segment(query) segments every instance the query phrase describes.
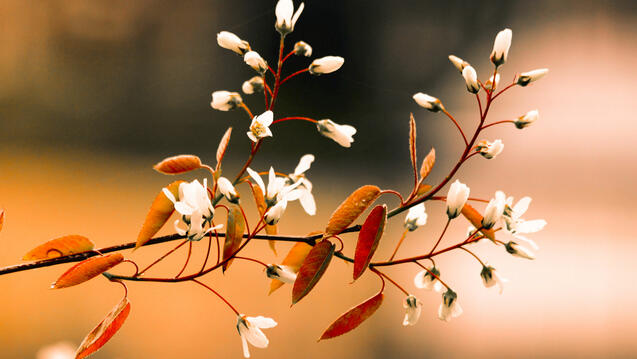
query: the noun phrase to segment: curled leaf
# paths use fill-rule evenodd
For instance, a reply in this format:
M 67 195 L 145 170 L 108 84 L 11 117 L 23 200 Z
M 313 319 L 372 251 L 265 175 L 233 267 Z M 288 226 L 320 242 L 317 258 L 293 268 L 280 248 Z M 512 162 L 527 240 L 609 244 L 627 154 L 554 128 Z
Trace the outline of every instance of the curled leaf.
M 378 197 L 381 191 L 377 186 L 371 185 L 366 185 L 359 188 L 350 195 L 346 200 L 342 202 L 332 215 L 325 230 L 325 236 L 335 235 L 340 233 L 350 225 L 359 217 L 361 213 L 365 211 Z
M 224 261 L 232 256 L 240 246 L 242 241 L 245 228 L 245 220 L 238 206 L 231 206 L 229 213 L 228 213 L 226 234 L 222 257 Z M 222 269 L 224 273 L 230 265 L 233 260 L 230 260 L 222 265 Z
M 343 314 L 327 328 L 320 338 L 319 340 L 328 339 L 336 337 L 346 333 L 354 329 L 373 314 L 381 305 L 384 297 L 383 293 L 379 293 L 364 302 L 352 308 Z
M 130 312 L 130 303 L 127 298 L 123 298 L 121 302 L 116 306 L 112 310 L 84 339 L 77 350 L 76 353 L 75 359 L 80 359 L 85 358 L 99 350 L 102 346 L 106 344 L 121 327 L 127 318 Z
M 69 269 L 56 280 L 51 286 L 52 289 L 57 289 L 69 287 L 80 284 L 93 278 L 105 272 L 123 261 L 124 259 L 123 255 L 119 253 L 105 255 L 89 258 L 75 265 Z
M 170 217 L 174 211 L 174 205 L 161 190 L 153 202 L 138 236 L 135 249 L 141 247 L 157 233 Z M 184 181 L 176 181 L 165 187 L 171 192 L 175 198 L 179 198 L 179 185 Z
M 300 268 L 296 279 L 294 283 L 292 294 L 292 304 L 295 304 L 310 292 L 323 275 L 329 264 L 334 254 L 335 246 L 327 240 L 322 240 L 315 245 L 309 252 Z
M 217 163 L 215 172 L 216 171 L 218 171 L 221 165 L 221 163 L 228 146 L 232 130 L 232 127 L 229 127 L 222 138 L 218 146 L 216 154 L 216 159 Z
M 164 174 L 174 175 L 183 173 L 198 169 L 202 167 L 202 163 L 199 157 L 194 155 L 179 155 L 177 156 L 169 157 L 156 164 L 153 168 L 157 171 Z
M 29 251 L 23 258 L 23 260 L 39 260 L 63 256 L 90 251 L 95 247 L 94 243 L 84 236 L 78 235 L 69 235 L 51 240 Z
M 286 266 L 291 270 L 297 273 L 305 259 L 313 247 L 306 243 L 302 242 L 297 242 L 290 250 L 287 255 L 281 263 L 282 265 Z M 270 289 L 269 294 L 270 294 L 285 284 L 277 279 L 272 279 L 270 285 Z
M 387 208 L 385 204 L 374 207 L 366 219 L 359 233 L 355 252 L 353 276 L 354 280 L 358 279 L 364 272 L 371 260 L 376 250 L 384 231 L 387 217 Z
M 461 212 L 471 223 L 476 229 L 481 227 L 482 225 L 483 216 L 476 210 L 471 206 L 469 204 L 465 204 Z M 480 231 L 483 235 L 491 240 L 495 241 L 495 231 L 492 229 L 481 229 Z
M 422 181 L 429 175 L 435 164 L 436 157 L 434 148 L 432 148 L 423 161 L 421 166 L 420 173 L 421 181 Z
M 412 165 L 415 173 L 416 170 L 417 172 L 417 166 L 416 143 L 416 124 L 412 113 L 411 112 L 410 117 L 410 127 L 409 138 L 410 154 Z

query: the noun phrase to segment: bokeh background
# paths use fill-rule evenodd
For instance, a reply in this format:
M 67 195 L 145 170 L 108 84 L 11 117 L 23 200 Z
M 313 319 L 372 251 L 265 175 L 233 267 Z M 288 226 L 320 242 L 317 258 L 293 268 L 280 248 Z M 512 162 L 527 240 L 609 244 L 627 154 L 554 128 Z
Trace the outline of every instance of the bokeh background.
M 509 125 L 490 129 L 485 139 L 503 138 L 506 150 L 494 161 L 475 158 L 458 175 L 478 197 L 489 198 L 497 188 L 518 198 L 528 194 L 535 199 L 526 217 L 547 219 L 545 231 L 533 236 L 541 248 L 533 262 L 509 256 L 500 248 L 480 243 L 475 250 L 510 280 L 502 296 L 481 286 L 479 265 L 465 253 L 453 252 L 437 260 L 445 278 L 457 292 L 465 313 L 447 324 L 436 319 L 440 296 L 413 288 L 412 279 L 418 267 L 391 268 L 386 271 L 425 302 L 418 326 L 402 328 L 402 294 L 389 287 L 384 306 L 355 332 L 320 344 L 315 340 L 336 316 L 374 293 L 379 281 L 371 274 L 350 285 L 351 267 L 336 260 L 314 292 L 290 309 L 289 285 L 267 297 L 268 283 L 258 265 L 237 262 L 225 276 L 214 274 L 205 279 L 247 314 L 275 317 L 280 326 L 266 331 L 272 343 L 267 350 L 253 349 L 255 358 L 320 357 L 538 358 L 628 358 L 637 356 L 635 299 L 635 196 L 634 115 L 637 12 L 632 1 L 308 1 L 289 43 L 303 39 L 313 46 L 315 56 L 340 55 L 347 59 L 341 71 L 318 78 L 300 77 L 283 87 L 275 116 L 302 115 L 352 124 L 358 129 L 352 149 L 345 149 L 322 137 L 309 124 L 290 122 L 274 127 L 275 138 L 267 140 L 253 167 L 291 172 L 302 154 L 313 153 L 318 157 L 307 176 L 313 181 L 319 210 L 315 217 L 306 216 L 296 202 L 290 205 L 281 226 L 282 233 L 301 234 L 321 228 L 337 204 L 357 186 L 368 183 L 409 192 L 410 178 L 407 140 L 409 112 L 413 112 L 418 124 L 418 151 L 421 158 L 434 146 L 439 159 L 431 181 L 443 179 L 462 149 L 462 142 L 449 120 L 418 107 L 410 97 L 419 90 L 439 97 L 466 129 L 476 125 L 477 108 L 446 55 L 455 54 L 472 63 L 483 81 L 490 73 L 489 55 L 496 32 L 508 26 L 513 29 L 513 44 L 503 72 L 503 83 L 520 71 L 550 67 L 549 76 L 526 88 L 515 88 L 498 100 L 490 115 L 491 121 L 511 119 L 537 107 L 541 120 L 521 132 Z M 245 39 L 273 64 L 279 42 L 273 27 L 275 1 L 16 1 L 0 1 L 0 205 L 7 211 L 5 227 L 0 234 L 0 265 L 16 264 L 27 250 L 45 240 L 71 233 L 84 234 L 101 247 L 134 240 L 152 199 L 161 187 L 173 180 L 154 172 L 150 166 L 166 156 L 190 152 L 213 164 L 217 141 L 228 126 L 235 128 L 225 171 L 233 174 L 245 158 L 249 140 L 243 134 L 249 123 L 243 112 L 214 112 L 209 105 L 212 90 L 235 90 L 254 73 L 238 57 L 216 45 L 216 32 L 230 30 Z M 234 329 L 236 318 L 215 296 L 192 284 L 131 283 L 132 314 L 120 332 L 94 358 L 182 358 L 241 357 L 240 340 Z M 39 348 L 65 340 L 76 346 L 121 297 L 121 288 L 99 279 L 61 292 L 46 289 L 68 266 L 62 266 L 0 277 L 0 358 L 35 358 Z M 444 225 L 444 204 L 429 204 L 429 223 L 408 238 L 401 255 L 426 252 Z M 388 256 L 401 231 L 401 217 L 389 228 L 378 255 Z M 263 243 L 254 243 L 248 252 L 269 263 L 279 260 L 288 247 L 280 244 L 278 260 Z M 126 254 L 143 264 L 172 247 L 165 245 Z M 172 273 L 184 262 L 184 250 L 158 268 L 157 273 Z M 460 219 L 451 228 L 447 243 L 461 238 L 467 227 Z M 307 66 L 308 59 L 291 58 L 286 72 Z M 262 109 L 262 97 L 243 96 L 256 113 Z M 345 238 L 351 252 L 356 236 Z M 247 207 L 254 209 L 245 191 Z

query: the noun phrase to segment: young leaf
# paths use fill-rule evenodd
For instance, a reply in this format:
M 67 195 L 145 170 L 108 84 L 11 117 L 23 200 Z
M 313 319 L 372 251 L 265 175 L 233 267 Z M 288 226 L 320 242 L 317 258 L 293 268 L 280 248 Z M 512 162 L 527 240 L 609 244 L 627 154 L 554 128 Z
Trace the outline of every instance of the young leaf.
M 471 223 L 476 229 L 480 228 L 482 225 L 483 216 L 476 210 L 471 206 L 469 204 L 465 204 L 461 212 Z M 490 239 L 495 241 L 495 231 L 492 229 L 481 229 L 480 232 Z
M 428 184 L 420 183 L 416 191 L 416 195 L 419 196 L 421 196 L 425 194 L 431 190 L 432 188 L 432 186 Z
M 260 216 L 263 216 L 266 212 L 268 208 L 264 198 L 264 194 L 259 186 L 250 182 L 249 182 L 257 208 Z M 268 235 L 278 235 L 278 224 L 270 225 L 266 224 L 265 230 Z M 275 247 L 276 241 L 272 240 L 268 240 L 269 246 L 276 256 L 277 253 Z
M 381 191 L 377 186 L 371 185 L 366 185 L 359 188 L 355 191 L 344 201 L 340 205 L 333 213 L 329 221 L 325 231 L 325 236 L 335 235 L 340 233 L 350 225 L 363 212 L 377 199 Z
M 376 250 L 384 231 L 387 217 L 387 206 L 384 204 L 374 207 L 363 224 L 358 236 L 354 260 L 353 280 L 355 280 L 359 278 L 365 270 L 370 262 Z
M 216 159 L 217 163 L 215 171 L 218 171 L 221 165 L 221 163 L 228 146 L 232 130 L 232 127 L 229 127 L 222 138 L 218 146 L 218 148 L 216 154 Z
M 85 338 L 77 349 L 75 359 L 80 359 L 85 358 L 99 350 L 102 346 L 106 344 L 121 327 L 128 316 L 130 312 L 130 303 L 127 298 L 123 298 L 121 302 L 116 306 L 112 310 Z
M 416 170 L 417 172 L 417 166 L 416 143 L 416 124 L 412 113 L 411 112 L 410 117 L 410 127 L 409 138 L 410 154 L 412 165 L 415 173 Z
M 245 220 L 238 206 L 231 206 L 230 210 L 228 214 L 225 241 L 223 251 L 223 260 L 229 258 L 240 247 L 245 229 Z M 222 265 L 222 271 L 225 272 L 233 261 L 231 260 Z
M 327 240 L 323 240 L 319 242 L 311 249 L 300 268 L 292 292 L 292 304 L 295 304 L 310 292 L 322 276 L 327 268 L 334 254 L 335 246 Z
M 433 147 L 423 161 L 421 166 L 420 173 L 421 181 L 422 181 L 429 175 L 435 164 L 436 157 L 434 148 Z
M 142 246 L 156 234 L 170 217 L 174 211 L 174 205 L 161 190 L 153 202 L 138 236 L 135 249 L 136 249 Z M 165 187 L 171 192 L 175 198 L 179 198 L 179 185 L 184 181 L 176 181 Z
M 51 240 L 29 251 L 23 258 L 23 260 L 39 260 L 63 256 L 90 251 L 95 247 L 94 243 L 84 236 L 76 235 L 69 235 Z
M 292 270 L 297 273 L 305 259 L 313 247 L 303 242 L 297 242 L 290 250 L 287 255 L 284 259 L 281 264 L 288 267 Z M 277 279 L 272 279 L 271 281 L 269 294 L 270 294 L 285 284 Z
M 164 174 L 174 175 L 183 173 L 198 169 L 202 167 L 202 164 L 200 158 L 194 155 L 179 155 L 177 156 L 169 157 L 156 164 L 153 168 L 157 171 Z
M 105 272 L 123 261 L 124 259 L 123 255 L 119 253 L 105 255 L 89 258 L 75 265 L 69 269 L 56 280 L 51 286 L 52 289 L 57 289 L 69 287 L 80 284 L 93 278 Z
M 378 294 L 370 298 L 364 302 L 352 308 L 343 314 L 327 328 L 318 341 L 336 337 L 346 333 L 354 329 L 373 314 L 381 305 L 384 297 L 383 293 L 378 293 Z

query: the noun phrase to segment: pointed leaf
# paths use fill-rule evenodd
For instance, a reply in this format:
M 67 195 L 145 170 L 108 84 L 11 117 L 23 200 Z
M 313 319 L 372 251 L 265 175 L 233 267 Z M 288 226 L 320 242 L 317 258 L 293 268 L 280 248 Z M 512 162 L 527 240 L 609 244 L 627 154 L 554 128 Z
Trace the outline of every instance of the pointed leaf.
M 135 249 L 141 247 L 157 233 L 170 217 L 174 211 L 174 205 L 161 190 L 153 202 L 138 236 Z M 173 195 L 177 200 L 179 197 L 179 184 L 185 181 L 175 181 L 166 187 Z
M 292 304 L 296 303 L 309 293 L 323 275 L 329 264 L 334 254 L 335 246 L 327 240 L 322 240 L 315 245 L 310 251 L 301 266 L 293 287 L 292 296 Z
M 416 124 L 412 113 L 411 115 L 410 113 L 410 127 L 409 138 L 410 154 L 413 170 L 414 168 L 414 174 L 416 170 L 417 172 L 417 166 L 416 143 Z
M 153 168 L 160 173 L 172 175 L 180 174 L 201 168 L 202 164 L 200 158 L 194 155 L 179 155 L 177 156 L 169 157 L 156 164 Z
M 241 211 L 238 206 L 231 206 L 228 214 L 225 241 L 223 251 L 223 260 L 225 260 L 233 255 L 240 246 L 243 239 L 243 235 L 245 230 L 245 221 Z M 231 264 L 232 260 L 228 260 L 222 267 L 223 272 L 225 272 Z
M 305 259 L 313 247 L 306 243 L 302 242 L 297 242 L 290 250 L 287 255 L 281 263 L 282 265 L 286 266 L 291 270 L 297 273 Z M 269 294 L 270 294 L 285 284 L 277 279 L 272 279 L 271 281 Z
M 469 204 L 465 204 L 461 212 L 471 223 L 476 229 L 481 227 L 482 225 L 483 216 L 476 210 L 471 206 Z M 488 238 L 495 241 L 495 231 L 492 229 L 487 230 L 485 229 L 481 229 L 480 232 Z
M 2 230 L 4 222 L 5 213 L 4 209 L 1 209 L 0 207 L 0 231 Z
M 57 289 L 69 287 L 85 282 L 105 272 L 123 261 L 124 259 L 123 255 L 119 253 L 105 255 L 89 258 L 73 266 L 58 278 L 56 282 L 51 285 L 51 289 Z
M 84 236 L 78 235 L 69 235 L 51 240 L 29 251 L 23 258 L 23 260 L 39 260 L 52 258 L 90 251 L 94 249 L 94 243 Z
M 352 308 L 343 314 L 327 328 L 318 341 L 336 337 L 346 333 L 354 329 L 373 314 L 381 306 L 384 296 L 382 292 L 381 292 L 362 303 Z
M 359 278 L 365 270 L 370 262 L 376 250 L 384 231 L 387 217 L 387 206 L 385 204 L 374 207 L 363 224 L 359 234 L 355 253 L 354 262 L 353 278 L 355 280 Z
M 232 127 L 229 127 L 222 138 L 218 146 L 218 148 L 216 153 L 216 157 L 217 163 L 215 172 L 216 171 L 218 171 L 221 165 L 221 163 L 228 146 L 232 130 Z
M 250 185 L 257 208 L 260 216 L 263 216 L 266 212 L 268 208 L 265 201 L 263 192 L 259 186 L 251 182 L 246 182 Z M 278 224 L 270 225 L 266 224 L 265 230 L 267 234 L 272 235 L 278 235 Z M 271 249 L 275 255 L 277 254 L 275 246 L 276 241 L 270 239 L 268 242 Z
M 332 215 L 325 230 L 325 236 L 339 234 L 356 220 L 360 214 L 366 210 L 378 197 L 381 191 L 377 186 L 371 185 L 366 185 L 359 188 L 350 195 L 346 200 L 342 202 Z
M 428 184 L 420 183 L 417 189 L 416 194 L 417 196 L 421 196 L 425 194 L 431 190 L 432 188 L 432 186 Z
M 429 175 L 435 164 L 436 157 L 434 148 L 433 147 L 423 161 L 421 166 L 420 173 L 421 180 L 419 181 L 422 181 Z
M 80 359 L 85 358 L 99 350 L 102 346 L 106 344 L 121 327 L 128 316 L 130 312 L 130 303 L 127 298 L 123 298 L 121 302 L 115 307 L 111 311 L 85 338 L 77 349 L 75 359 Z

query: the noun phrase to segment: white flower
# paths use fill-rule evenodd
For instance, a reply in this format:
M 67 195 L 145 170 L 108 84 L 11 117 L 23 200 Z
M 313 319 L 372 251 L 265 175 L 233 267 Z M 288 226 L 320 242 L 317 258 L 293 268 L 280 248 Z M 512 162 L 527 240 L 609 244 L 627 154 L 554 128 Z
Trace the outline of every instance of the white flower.
M 269 128 L 273 121 L 273 112 L 268 110 L 262 114 L 254 117 L 252 120 L 250 127 L 250 131 L 247 132 L 248 137 L 254 142 L 257 142 L 259 139 L 272 136 L 272 132 Z
M 36 355 L 36 359 L 74 359 L 76 356 L 76 349 L 71 343 L 65 342 L 59 342 L 54 344 L 46 346 L 38 350 Z
M 528 234 L 537 232 L 543 229 L 546 224 L 546 221 L 542 219 L 528 221 L 521 218 L 528 209 L 531 202 L 531 197 L 524 197 L 517 202 L 514 206 L 512 206 L 513 198 L 509 197 L 507 200 L 507 205 L 505 208 L 504 217 L 507 231 L 517 239 L 529 243 L 536 251 L 538 248 L 537 244 L 532 240 L 527 238 L 522 234 Z
M 453 318 L 455 318 L 462 314 L 463 310 L 457 302 L 457 294 L 449 288 L 442 296 L 443 300 L 439 308 L 438 315 L 439 319 L 444 321 L 448 321 Z
M 502 294 L 505 281 L 508 282 L 508 280 L 500 276 L 498 272 L 496 271 L 494 267 L 488 266 L 484 266 L 480 274 L 483 281 L 484 287 L 488 288 L 492 287 L 497 284 L 499 288 L 499 293 Z
M 410 208 L 407 215 L 405 219 L 405 227 L 410 231 L 414 231 L 419 227 L 425 225 L 427 221 L 427 214 L 425 211 L 425 206 L 423 202 L 417 205 Z
M 485 140 L 480 142 L 477 146 L 476 149 L 484 158 L 489 159 L 493 159 L 503 151 L 504 146 L 501 140 L 497 139 L 496 141 L 490 142 Z
M 466 86 L 468 91 L 472 93 L 478 93 L 480 89 L 480 85 L 478 83 L 476 70 L 471 66 L 467 64 L 462 71 L 462 75 L 465 80 Z
M 294 51 L 295 55 L 300 56 L 310 57 L 312 54 L 312 48 L 310 45 L 303 41 L 298 41 L 294 46 Z
M 405 316 L 403 322 L 403 326 L 412 326 L 416 324 L 419 319 L 421 312 L 422 302 L 412 295 L 408 295 L 405 299 L 403 306 L 406 310 Z
M 527 259 L 531 260 L 535 259 L 535 256 L 533 252 L 526 248 L 517 244 L 516 242 L 510 241 L 505 246 L 506 251 L 511 254 L 518 257 Z
M 541 68 L 543 69 L 538 69 L 522 73 L 517 77 L 516 84 L 523 87 L 526 86 L 532 82 L 538 80 L 547 74 L 549 70 L 546 68 Z
M 341 146 L 349 148 L 354 141 L 353 136 L 357 131 L 353 126 L 347 125 L 341 125 L 334 122 L 328 119 L 324 119 L 317 122 L 317 128 L 320 134 L 326 137 L 330 138 L 336 142 Z
M 439 277 L 440 276 L 440 272 L 436 267 L 432 267 L 428 270 L 424 270 L 418 273 L 414 278 L 414 284 L 417 288 L 422 289 L 429 290 L 433 290 L 436 292 L 440 292 L 443 286 L 441 282 L 435 277 L 430 273 L 432 273 Z
M 539 112 L 536 110 L 532 110 L 514 120 L 514 123 L 517 128 L 520 129 L 524 128 L 529 126 L 539 118 Z
M 222 111 L 228 111 L 237 107 L 242 101 L 240 94 L 236 92 L 222 91 L 216 91 L 212 93 L 211 108 Z
M 205 225 L 212 220 L 214 213 L 214 209 L 207 192 L 207 179 L 204 179 L 203 185 L 197 180 L 181 183 L 179 187 L 179 199 L 177 200 L 169 190 L 164 187 L 163 192 L 166 196 L 174 205 L 176 211 L 182 215 L 181 219 L 186 223 L 187 227 L 186 229 L 179 227 L 180 220 L 179 219 L 174 222 L 175 229 L 181 236 L 187 236 L 190 240 L 197 241 L 201 239 L 208 233 L 213 230 L 221 228 L 222 224 L 205 230 Z
M 304 3 L 302 3 L 294 14 L 294 5 L 292 0 L 279 0 L 276 6 L 275 10 L 275 14 L 277 19 L 275 23 L 275 28 L 281 35 L 285 35 L 293 31 L 296 23 L 304 8 Z
M 468 63 L 462 59 L 454 55 L 449 55 L 449 59 L 452 63 L 459 71 L 461 73 L 462 73 L 465 67 L 470 65 Z
M 269 175 L 269 183 L 266 189 L 265 184 L 258 173 L 248 167 L 246 170 L 251 177 L 260 188 L 269 207 L 277 203 L 281 191 L 285 185 L 285 179 L 276 176 L 274 169 L 270 166 Z
M 297 276 L 296 272 L 289 267 L 284 265 L 279 265 L 273 264 L 268 266 L 266 270 L 266 274 L 268 278 L 276 279 L 284 283 L 294 283 Z
M 338 70 L 342 66 L 344 62 L 344 58 L 337 56 L 327 56 L 322 58 L 316 59 L 310 64 L 309 69 L 310 74 L 317 75 L 325 74 L 334 72 Z
M 267 338 L 261 329 L 266 329 L 275 327 L 277 324 L 273 319 L 261 316 L 255 317 L 247 317 L 239 314 L 237 324 L 237 329 L 241 337 L 243 348 L 244 357 L 249 359 L 250 355 L 248 345 L 249 343 L 258 348 L 265 348 L 268 346 L 269 342 Z
M 246 94 L 252 94 L 256 92 L 262 92 L 264 88 L 264 84 L 263 77 L 257 76 L 255 76 L 250 79 L 246 81 L 242 84 L 242 91 Z
M 311 215 L 311 216 L 316 214 L 316 204 L 312 192 L 312 183 L 303 175 L 310 167 L 315 158 L 312 154 L 305 154 L 300 160 L 293 174 L 290 174 L 286 185 L 292 185 L 297 182 L 300 182 L 299 186 L 288 194 L 287 199 L 291 201 L 298 199 L 307 214 Z
M 254 69 L 256 71 L 262 75 L 267 71 L 268 67 L 267 63 L 256 51 L 250 51 L 244 54 L 244 62 Z
M 283 198 L 277 202 L 274 206 L 270 207 L 265 214 L 265 222 L 269 225 L 273 225 L 277 223 L 280 219 L 285 211 L 287 204 L 287 199 Z
M 497 67 L 505 63 L 507 59 L 510 46 L 511 46 L 512 35 L 512 31 L 508 28 L 499 32 L 495 38 L 493 50 L 490 56 L 491 60 L 494 64 Z
M 433 112 L 437 112 L 444 109 L 444 107 L 439 99 L 429 95 L 420 92 L 412 96 L 417 104 L 426 109 Z
M 449 219 L 455 218 L 459 215 L 467 200 L 469 196 L 470 191 L 469 187 L 462 183 L 457 180 L 450 186 L 446 201 L 447 207 L 447 212 Z
M 250 50 L 250 46 L 248 42 L 241 40 L 238 36 L 233 33 L 227 31 L 223 31 L 217 34 L 217 41 L 219 46 L 223 48 L 228 49 L 240 55 L 244 55 L 248 51 Z
M 491 199 L 486 208 L 484 216 L 482 220 L 482 227 L 486 229 L 490 229 L 499 221 L 502 216 L 505 209 L 506 202 L 506 198 L 505 194 L 501 191 L 496 191 L 494 199 Z
M 484 87 L 488 90 L 494 91 L 498 86 L 500 82 L 500 78 L 501 78 L 500 74 L 495 74 L 495 86 L 494 83 L 494 78 L 493 74 L 484 84 Z
M 229 202 L 234 203 L 239 203 L 239 197 L 231 181 L 224 177 L 220 177 L 217 181 L 217 185 L 221 194 L 223 194 Z

